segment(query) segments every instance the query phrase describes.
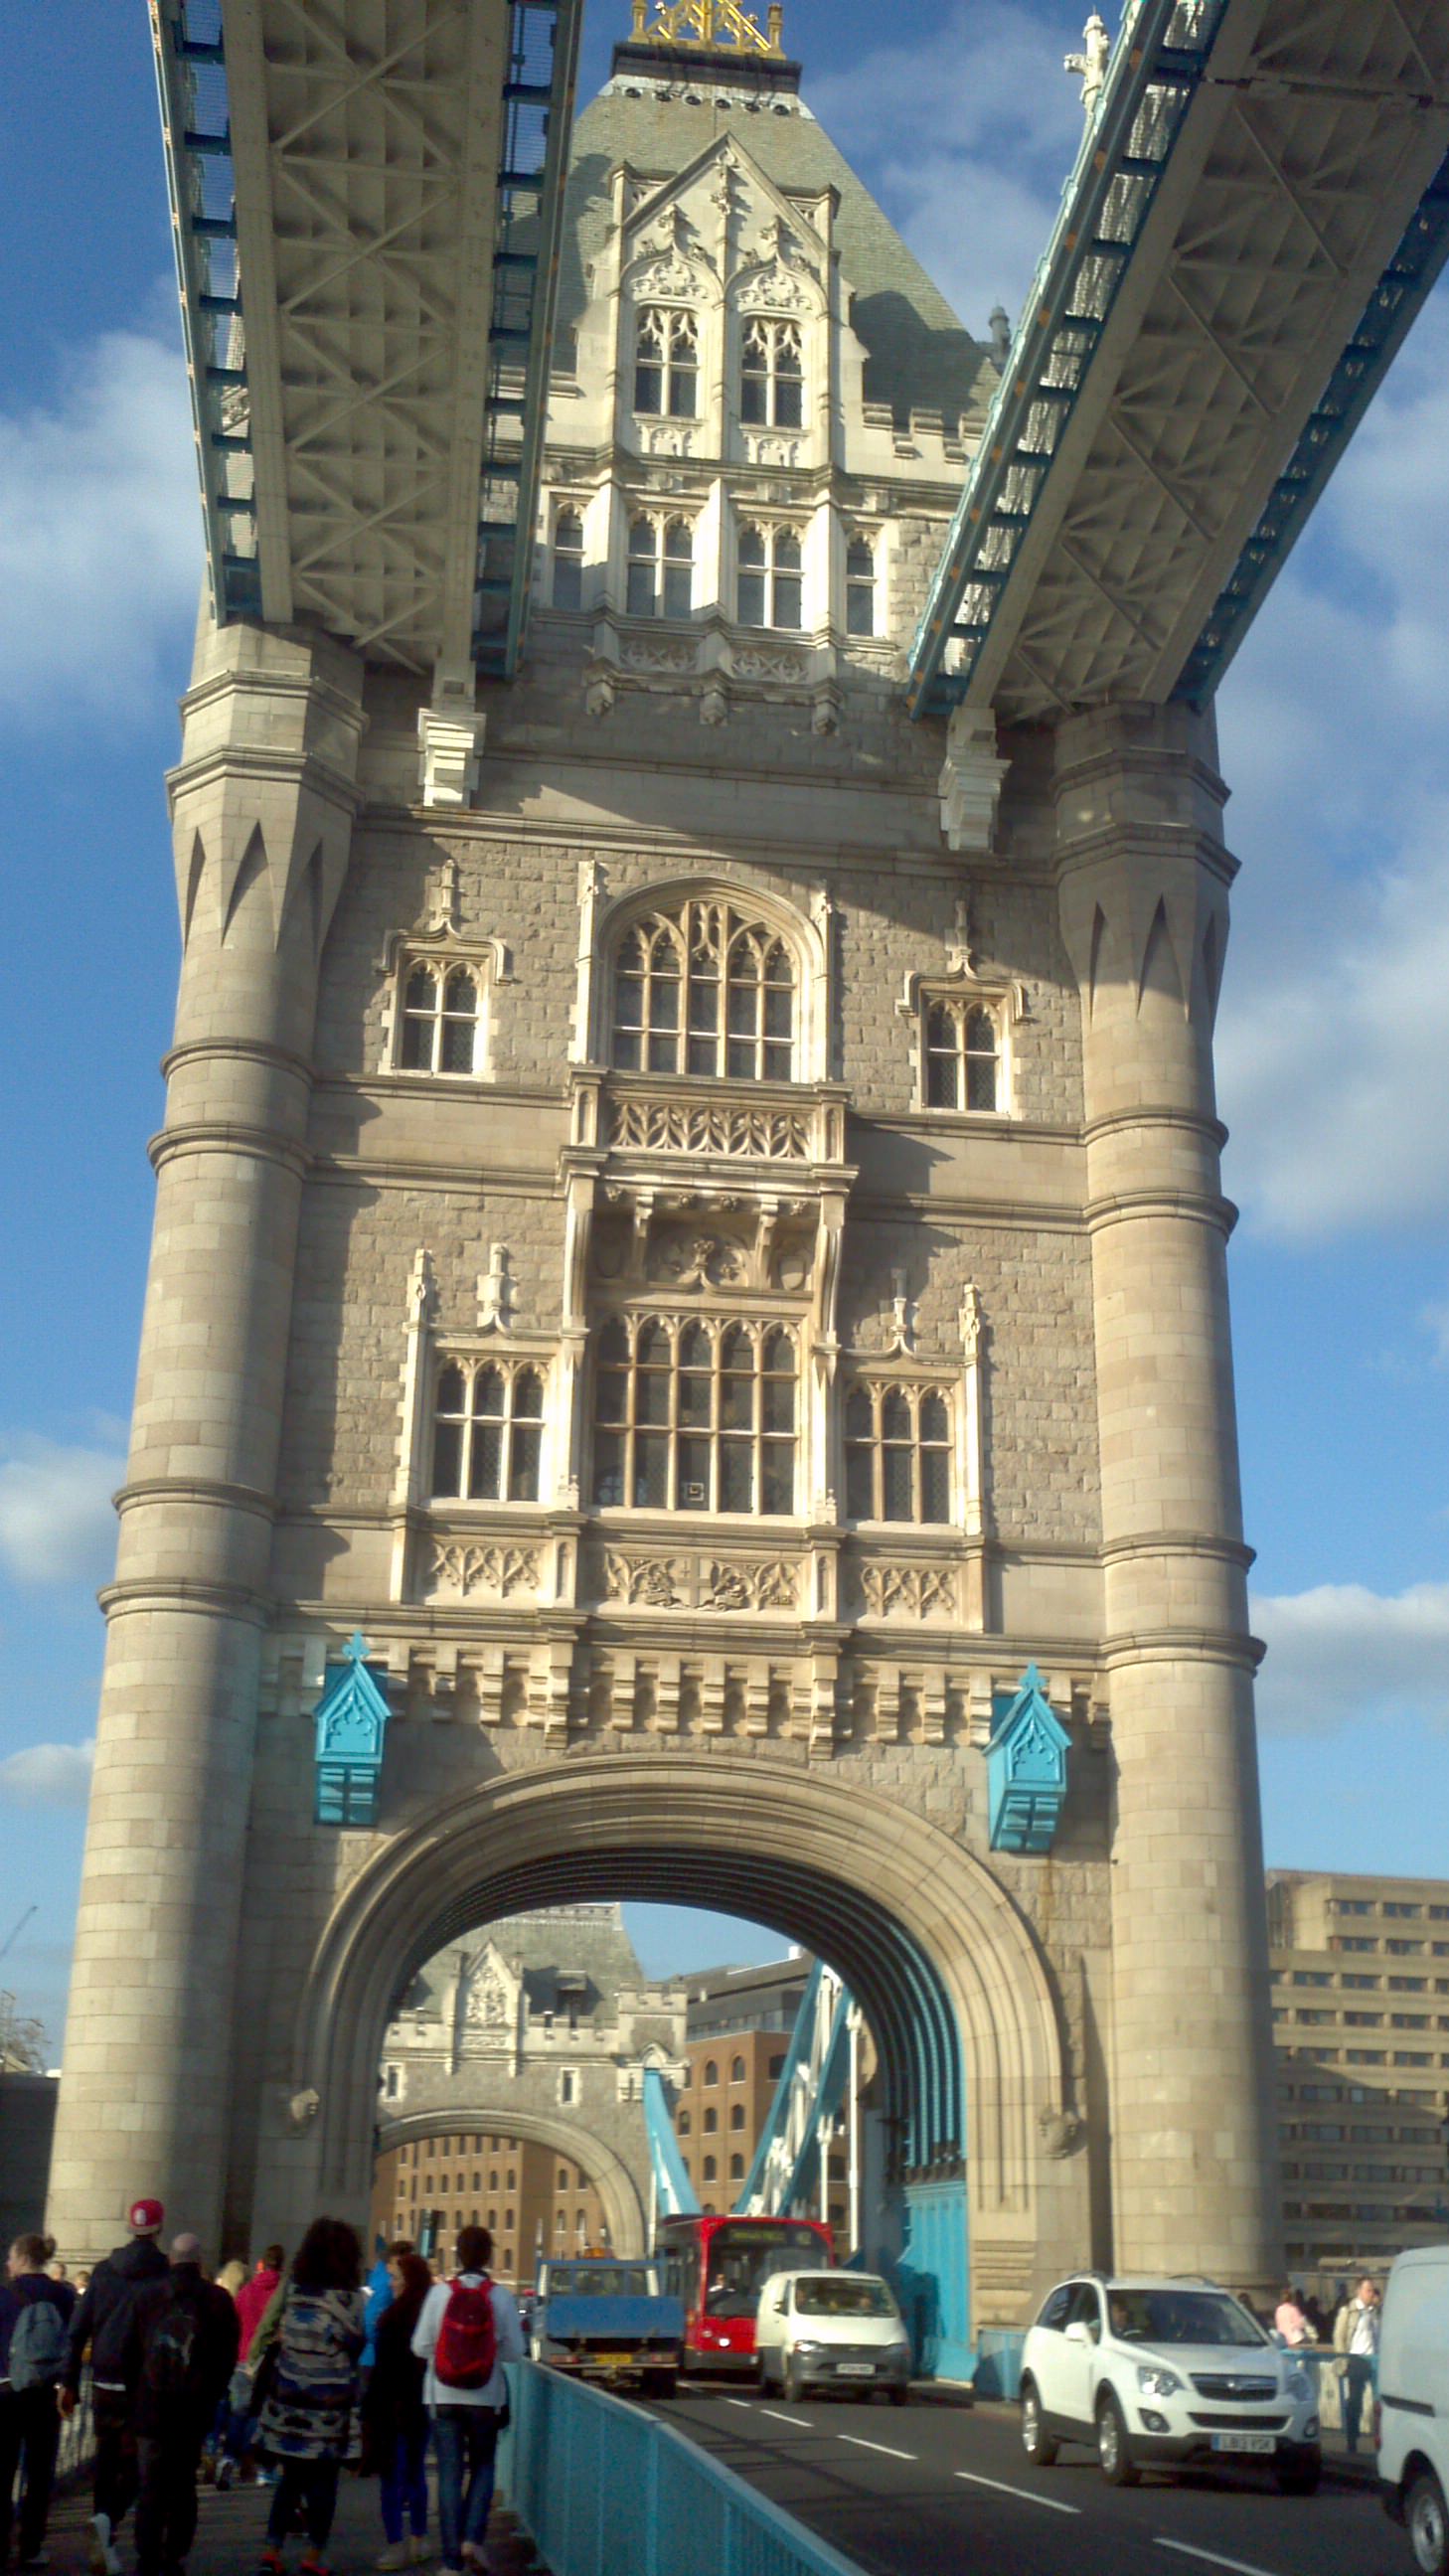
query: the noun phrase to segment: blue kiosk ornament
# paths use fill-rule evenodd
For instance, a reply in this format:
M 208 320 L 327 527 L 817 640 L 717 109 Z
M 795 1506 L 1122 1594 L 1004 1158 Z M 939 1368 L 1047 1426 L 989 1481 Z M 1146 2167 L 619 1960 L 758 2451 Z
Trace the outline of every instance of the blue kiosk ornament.
M 1051 1849 L 1066 1791 L 1069 1737 L 1049 1705 L 1040 1671 L 1034 1663 L 1029 1666 L 1015 1695 L 997 1694 L 993 1700 L 994 1725 L 987 1750 L 990 1848 L 1024 1854 L 1043 1854 Z
M 331 1668 L 315 1712 L 315 1823 L 328 1827 L 370 1827 L 376 1823 L 388 1709 L 385 1689 L 369 1667 L 367 1644 L 358 1630 L 343 1649 L 341 1664 Z

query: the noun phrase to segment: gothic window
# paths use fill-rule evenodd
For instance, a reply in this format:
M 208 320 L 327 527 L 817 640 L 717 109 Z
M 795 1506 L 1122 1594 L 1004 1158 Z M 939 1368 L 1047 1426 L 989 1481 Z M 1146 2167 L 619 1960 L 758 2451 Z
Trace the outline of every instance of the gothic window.
M 630 616 L 688 619 L 692 609 L 693 531 L 688 520 L 674 518 L 665 523 L 642 515 L 631 522 L 628 540 L 626 606 Z
M 649 1316 L 613 1317 L 599 1335 L 595 1375 L 594 1500 L 599 1508 L 622 1505 L 668 1511 L 783 1516 L 794 1511 L 798 1358 L 794 1334 L 783 1327 Z M 717 2081 L 712 2060 L 703 2080 Z
M 439 959 L 414 957 L 403 961 L 400 1024 L 396 1059 L 402 1069 L 434 1073 L 472 1075 L 477 1067 L 482 1014 L 480 978 L 477 968 Z
M 741 419 L 746 425 L 798 430 L 803 424 L 803 374 L 800 326 L 792 322 L 755 318 L 745 323 L 741 391 Z
M 692 898 L 670 913 L 649 914 L 626 929 L 615 955 L 611 1062 L 619 1070 L 786 1082 L 793 1077 L 797 967 L 789 949 L 774 931 L 717 900 Z
M 989 1005 L 954 997 L 932 1000 L 927 1004 L 925 1028 L 925 1096 L 926 1106 L 994 1113 L 1002 1106 L 1001 1030 L 998 1012 Z
M 554 528 L 552 586 L 551 599 L 554 609 L 577 610 L 582 606 L 583 559 L 584 532 L 582 515 L 578 509 L 570 506 L 558 510 Z
M 793 632 L 801 630 L 803 620 L 802 549 L 799 535 L 793 528 L 779 527 L 770 531 L 750 522 L 741 529 L 738 542 L 737 615 L 743 625 Z
M 714 2134 L 718 2128 L 718 2113 L 714 2107 L 710 2107 L 705 2110 L 703 2117 L 703 2128 L 706 2134 Z
M 743 2180 L 744 2172 L 744 2160 L 742 2155 L 736 2154 L 730 2157 L 730 2180 Z
M 538 1368 L 488 1360 L 472 1362 L 448 1358 L 437 1377 L 434 1410 L 432 1493 L 437 1498 L 526 1502 L 538 1500 L 543 1420 L 544 1380 Z
M 730 2079 L 733 2084 L 745 2081 L 746 2077 L 745 2059 L 741 2056 L 737 2056 L 732 2060 Z
M 695 316 L 683 311 L 652 308 L 641 312 L 637 327 L 633 409 L 640 414 L 685 419 L 697 416 L 698 334 Z
M 876 631 L 875 594 L 876 571 L 874 550 L 869 540 L 858 537 L 850 540 L 847 551 L 846 590 L 846 628 L 849 636 L 872 637 Z
M 712 2059 L 706 2062 L 703 2072 L 703 2081 L 706 2086 L 714 2086 L 719 2080 L 717 2063 Z
M 911 1384 L 855 1385 L 847 1398 L 845 1422 L 847 1516 L 854 1521 L 948 1523 L 951 1518 L 951 1417 L 948 1399 L 941 1390 Z

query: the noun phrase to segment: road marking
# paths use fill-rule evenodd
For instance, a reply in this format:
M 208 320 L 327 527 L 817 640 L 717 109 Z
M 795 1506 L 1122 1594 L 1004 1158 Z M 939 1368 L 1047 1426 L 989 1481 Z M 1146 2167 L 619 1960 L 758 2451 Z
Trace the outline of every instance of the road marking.
M 1225 2570 L 1233 2571 L 1233 2576 L 1272 2576 L 1272 2572 L 1251 2563 L 1237 2560 L 1205 2549 L 1157 2535 L 1155 2541 L 1157 2546 Z
M 954 2474 L 959 2479 L 1004 2493 L 1023 2501 L 1027 2501 L 1045 2508 L 1070 2515 L 1080 2515 L 1082 2509 L 1074 2505 L 974 2473 L 958 2470 Z M 1255 2576 L 1262 2576 L 1262 2571 L 1255 2571 Z
M 765 2406 L 750 2409 L 797 2430 L 808 2430 L 813 2429 L 808 2422 L 803 2421 L 800 2416 L 787 2413 Z M 742 2404 L 746 2401 L 728 2401 L 734 2403 Z
M 861 2437 L 842 2435 L 836 2437 L 844 2442 L 902 2460 L 915 2462 L 917 2455 Z

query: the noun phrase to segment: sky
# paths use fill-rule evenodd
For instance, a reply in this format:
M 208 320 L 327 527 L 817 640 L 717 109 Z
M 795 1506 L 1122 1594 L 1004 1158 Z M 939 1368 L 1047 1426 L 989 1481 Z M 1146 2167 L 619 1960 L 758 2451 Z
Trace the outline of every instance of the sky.
M 1449 1027 L 1449 684 L 1441 569 L 1449 558 L 1449 297 L 1433 297 L 1222 690 L 1219 714 L 1230 840 L 1241 865 L 1219 1038 L 1220 1108 L 1231 1129 L 1224 1183 L 1242 1209 L 1231 1268 L 1247 1530 L 1256 1550 L 1254 1625 L 1269 1647 L 1259 1689 L 1266 1853 L 1273 1865 L 1435 1873 L 1449 1864 Z M 0 113 L 0 851 L 11 962 L 0 1066 L 13 1113 L 0 1127 L 0 1187 L 9 1251 L 0 1273 L 0 1984 L 60 2042 L 101 1652 L 95 1591 L 109 1572 L 153 1201 L 144 1140 L 158 1127 L 178 954 L 164 799 L 200 575 L 200 536 L 144 0 L 50 0 L 9 14 Z M 788 0 L 786 42 L 805 62 L 807 99 L 968 325 L 982 334 L 998 299 L 1016 317 L 1080 134 L 1078 91 L 1060 61 L 1079 36 L 1082 0 Z M 779 1939 L 656 1908 L 630 1914 L 649 1972 L 780 1951 Z M 628 0 L 589 0 L 581 99 L 599 85 Z

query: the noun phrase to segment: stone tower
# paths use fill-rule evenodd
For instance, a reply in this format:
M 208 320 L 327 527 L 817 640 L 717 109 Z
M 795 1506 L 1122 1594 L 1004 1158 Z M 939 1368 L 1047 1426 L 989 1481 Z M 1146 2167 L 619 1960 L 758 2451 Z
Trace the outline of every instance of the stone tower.
M 416 676 L 299 630 L 203 628 L 172 794 L 184 955 L 130 1471 L 125 1492 L 51 2213 L 69 2247 L 100 2248 L 139 2189 L 229 2242 L 294 2230 L 319 2205 L 365 2209 L 379 2042 L 407 1976 L 448 1941 L 520 1907 L 658 1894 L 752 1912 L 837 1963 L 869 2014 L 883 2069 L 872 2235 L 933 2297 L 935 2359 L 958 2368 L 983 2325 L 1018 2323 L 1044 2275 L 1093 2258 L 1262 2281 L 1277 2265 L 1276 2161 L 1248 1633 L 1210 1045 L 1231 882 L 1209 720 L 1121 704 L 998 738 L 982 719 L 908 721 L 898 668 L 997 377 L 808 112 L 796 65 L 727 8 L 735 42 L 694 44 L 647 11 L 576 132 L 529 650 L 520 680 L 484 690 L 473 735 L 443 744 Z

